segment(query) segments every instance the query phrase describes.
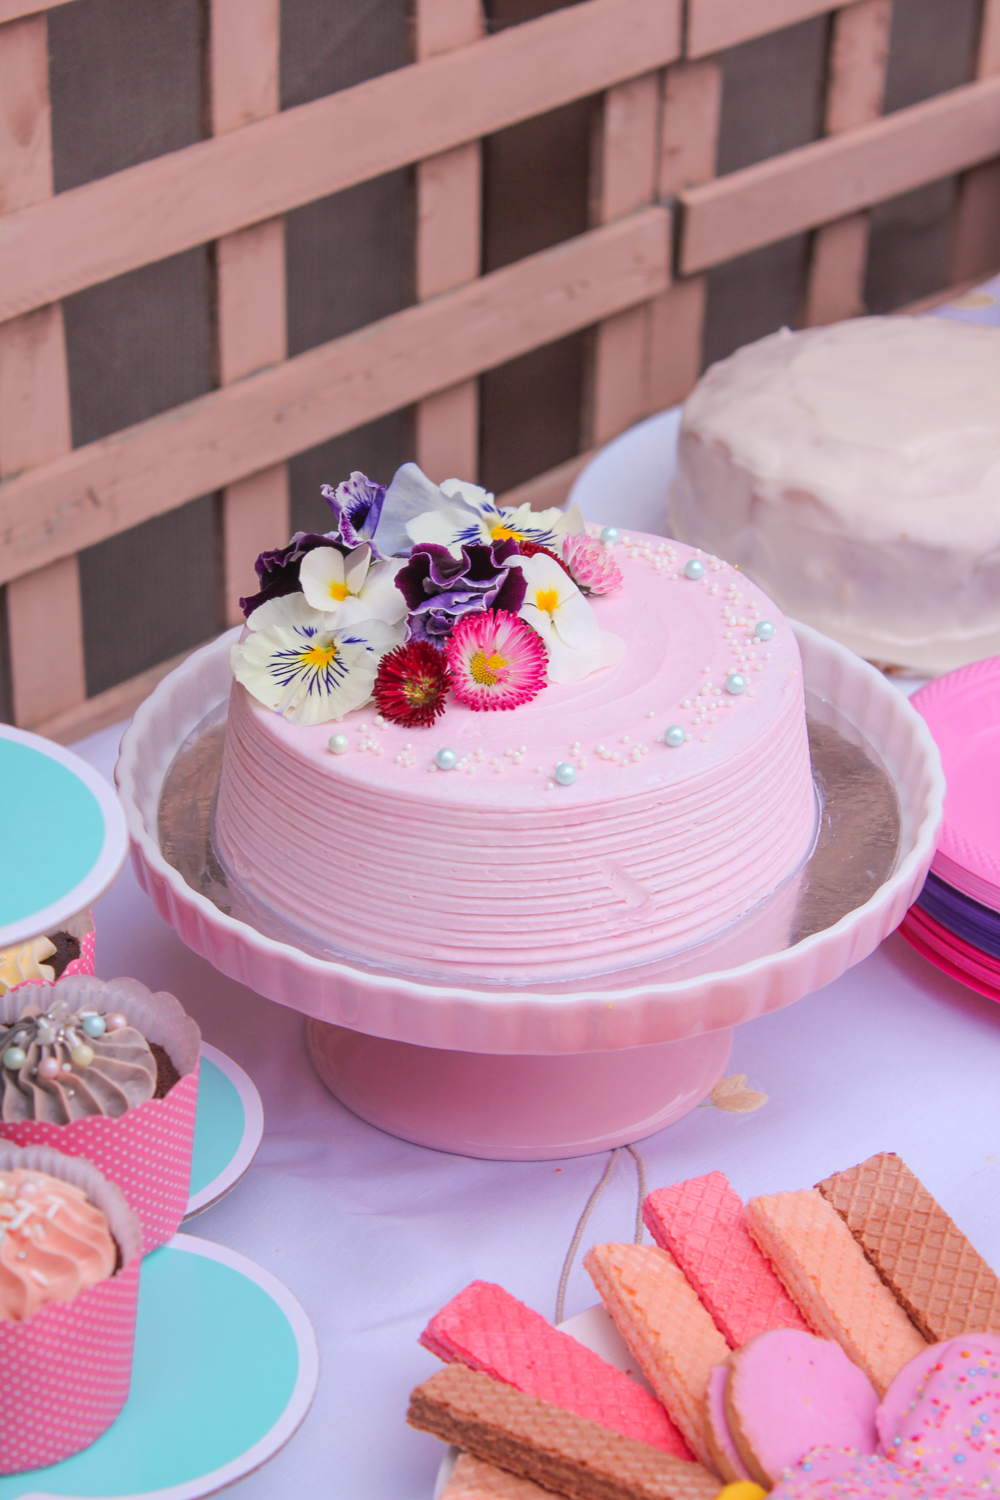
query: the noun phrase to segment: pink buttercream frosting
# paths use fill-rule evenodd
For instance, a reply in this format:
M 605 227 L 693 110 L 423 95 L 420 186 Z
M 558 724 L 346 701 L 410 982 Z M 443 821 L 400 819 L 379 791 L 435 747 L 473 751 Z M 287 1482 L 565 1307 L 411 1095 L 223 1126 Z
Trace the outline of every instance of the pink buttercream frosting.
M 38 1171 L 17 1169 L 0 1171 L 0 1319 L 23 1321 L 48 1302 L 71 1300 L 77 1293 L 114 1274 L 118 1253 L 104 1214 L 90 1203 L 82 1189 Z
M 337 952 L 412 972 L 518 983 L 576 978 L 642 963 L 688 947 L 726 928 L 799 867 L 814 841 L 815 812 L 799 652 L 793 632 L 773 603 L 738 571 L 701 553 L 705 576 L 689 580 L 683 570 L 695 550 L 657 537 L 635 536 L 613 550 L 624 579 L 619 591 L 592 600 L 599 627 L 626 641 L 625 659 L 572 684 L 550 684 L 531 702 L 510 712 L 475 712 L 453 701 L 430 730 L 383 723 L 372 705 L 318 726 L 295 726 L 233 685 L 215 827 L 217 848 L 225 866 L 255 899 Z M 456 751 L 456 769 L 437 771 L 434 755 L 444 746 Z M 677 749 L 663 743 L 669 725 L 691 736 Z M 553 774 L 560 763 L 575 767 L 573 784 L 562 785 Z M 745 692 L 730 694 L 724 685 L 733 672 L 747 679 Z M 347 736 L 347 753 L 333 755 L 327 744 L 334 733 Z M 772 639 L 754 637 L 761 619 L 776 626 Z

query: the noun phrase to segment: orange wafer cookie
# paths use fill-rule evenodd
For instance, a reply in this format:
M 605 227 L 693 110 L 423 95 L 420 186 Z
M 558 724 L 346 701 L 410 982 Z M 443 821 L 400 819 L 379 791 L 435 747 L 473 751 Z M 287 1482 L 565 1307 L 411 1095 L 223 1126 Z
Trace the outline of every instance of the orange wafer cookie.
M 807 1331 L 809 1326 L 748 1231 L 742 1201 L 722 1172 L 716 1171 L 650 1193 L 643 1203 L 643 1219 L 657 1244 L 673 1255 L 731 1347 L 739 1347 L 759 1332 L 784 1327 Z
M 924 1336 L 931 1342 L 940 1342 L 966 1332 L 1000 1332 L 1000 1280 L 902 1159 L 893 1153 L 881 1153 L 816 1185 L 819 1193 L 836 1209 L 874 1266 Z
M 458 1363 L 445 1367 L 413 1391 L 407 1418 L 409 1424 L 459 1446 L 474 1456 L 574 1500 L 716 1500 L 720 1486 L 717 1479 L 698 1464 L 678 1458 L 546 1402 Z
M 519 1477 L 466 1453 L 461 1453 L 451 1475 L 440 1495 L 438 1500 L 551 1500 L 552 1492 L 527 1479 Z
M 863 1254 L 840 1215 L 814 1188 L 750 1199 L 746 1209 L 749 1229 L 817 1334 L 838 1341 L 846 1353 L 867 1375 L 881 1397 L 900 1368 L 923 1349 L 926 1343 Z
M 728 1358 L 728 1345 L 668 1250 L 631 1244 L 607 1244 L 592 1247 L 583 1261 L 604 1303 L 660 1399 L 700 1461 L 710 1466 L 711 1453 L 705 1428 L 704 1404 L 711 1368 Z

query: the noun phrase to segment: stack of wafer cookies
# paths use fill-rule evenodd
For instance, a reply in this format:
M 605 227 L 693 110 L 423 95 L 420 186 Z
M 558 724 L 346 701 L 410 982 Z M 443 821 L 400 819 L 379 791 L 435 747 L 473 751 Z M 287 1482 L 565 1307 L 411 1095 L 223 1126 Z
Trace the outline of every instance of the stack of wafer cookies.
M 463 1304 L 465 1324 L 439 1314 L 424 1341 L 444 1358 L 474 1366 L 495 1396 L 463 1384 L 459 1393 L 427 1383 L 413 1394 L 412 1422 L 466 1448 L 476 1459 L 462 1464 L 445 1493 L 449 1500 L 539 1500 L 552 1492 L 580 1500 L 717 1496 L 724 1481 L 750 1475 L 737 1450 L 730 1453 L 718 1416 L 723 1392 L 739 1437 L 741 1414 L 732 1403 L 739 1381 L 717 1382 L 715 1435 L 706 1415 L 713 1372 L 730 1367 L 732 1353 L 773 1329 L 807 1330 L 838 1345 L 882 1397 L 895 1376 L 931 1343 L 974 1331 L 1000 1331 L 1000 1282 L 973 1247 L 899 1158 L 885 1153 L 808 1189 L 753 1199 L 744 1207 L 720 1172 L 651 1193 L 643 1214 L 658 1248 L 616 1244 L 593 1247 L 584 1260 L 598 1291 L 670 1418 L 699 1461 L 684 1461 L 642 1408 L 626 1416 L 598 1361 L 592 1373 L 603 1393 L 576 1389 L 578 1357 L 570 1374 L 548 1370 L 557 1331 L 526 1309 L 512 1316 L 501 1289 L 494 1288 L 484 1329 L 474 1329 L 479 1293 Z M 795 1471 L 795 1494 L 809 1494 L 808 1476 Z

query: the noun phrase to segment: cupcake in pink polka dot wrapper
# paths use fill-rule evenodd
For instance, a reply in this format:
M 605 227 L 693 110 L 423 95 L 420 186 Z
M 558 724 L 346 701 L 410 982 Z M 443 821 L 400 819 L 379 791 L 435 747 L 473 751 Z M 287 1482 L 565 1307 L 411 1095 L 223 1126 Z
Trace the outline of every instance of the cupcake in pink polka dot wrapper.
M 0 1142 L 0 1475 L 14 1474 L 54 1464 L 88 1446 L 115 1421 L 127 1398 L 130 1384 L 141 1256 L 141 1225 L 120 1190 L 89 1163 L 40 1146 L 22 1150 Z
M 80 974 L 93 976 L 95 972 L 95 932 L 91 913 L 83 912 L 68 921 L 57 931 L 30 939 L 0 950 L 0 996 L 25 983 L 50 984 L 61 978 Z
M 198 1027 L 172 995 L 151 992 L 135 979 L 104 981 L 77 974 L 43 987 L 26 985 L 0 996 L 0 1138 L 18 1146 L 44 1145 L 91 1162 L 120 1189 L 141 1220 L 144 1254 L 174 1235 L 187 1208 L 198 1085 L 201 1039 Z

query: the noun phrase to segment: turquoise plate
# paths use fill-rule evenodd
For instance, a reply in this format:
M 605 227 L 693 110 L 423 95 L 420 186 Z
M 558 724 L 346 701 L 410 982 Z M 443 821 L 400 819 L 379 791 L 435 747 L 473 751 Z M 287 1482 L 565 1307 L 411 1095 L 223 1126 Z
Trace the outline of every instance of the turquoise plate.
M 112 786 L 80 758 L 51 741 L 0 723 L 0 791 L 3 795 L 0 822 L 0 948 L 58 929 L 60 924 L 89 906 L 110 885 L 124 862 L 129 844 L 125 818 Z
M 275 1277 L 235 1251 L 182 1233 L 146 1257 L 142 1267 L 131 1394 L 120 1417 L 92 1446 L 63 1462 L 27 1474 L 0 1478 L 0 1500 L 133 1500 L 154 1495 L 157 1500 L 195 1500 L 237 1480 L 267 1461 L 291 1437 L 307 1413 L 318 1382 L 319 1358 L 314 1331 L 301 1305 Z
M 193 1149 L 190 1195 L 185 1220 L 216 1203 L 247 1171 L 259 1147 L 263 1133 L 263 1110 L 258 1092 L 246 1073 L 226 1055 L 210 1045 L 203 1043 Z

